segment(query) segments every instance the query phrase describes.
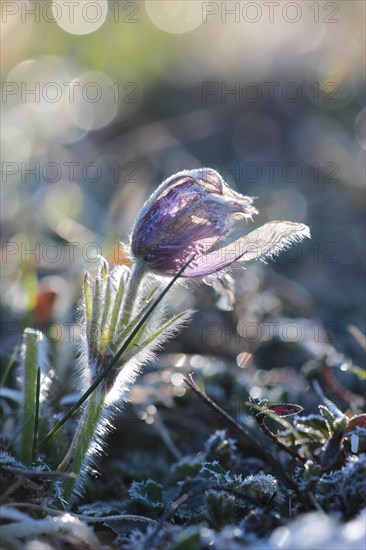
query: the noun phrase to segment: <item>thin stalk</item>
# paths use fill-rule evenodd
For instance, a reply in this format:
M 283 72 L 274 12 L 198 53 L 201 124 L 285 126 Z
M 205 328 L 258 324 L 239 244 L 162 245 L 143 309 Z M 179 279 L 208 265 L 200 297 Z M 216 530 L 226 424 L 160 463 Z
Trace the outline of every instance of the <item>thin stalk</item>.
M 267 462 L 275 470 L 277 474 L 283 481 L 290 488 L 294 491 L 306 511 L 308 508 L 307 504 L 299 488 L 280 463 L 272 454 L 272 453 L 260 444 L 255 437 L 246 430 L 242 425 L 238 423 L 225 411 L 220 407 L 203 391 L 199 388 L 193 378 L 192 374 L 189 374 L 185 381 L 185 382 L 196 394 L 222 417 L 235 429 L 241 433 Z
M 246 405 L 253 409 L 258 410 L 258 413 L 253 417 L 256 419 L 257 423 L 263 434 L 269 438 L 282 450 L 294 458 L 295 458 L 304 464 L 307 459 L 298 454 L 295 450 L 282 443 L 279 439 L 268 427 L 265 423 L 266 418 L 271 418 L 286 428 L 292 435 L 295 441 L 301 439 L 300 435 L 290 422 L 278 414 L 269 409 L 263 409 L 255 403 L 247 402 Z M 311 456 L 307 448 L 303 446 L 305 453 L 310 460 Z
M 307 462 L 305 458 L 299 455 L 296 451 L 282 443 L 276 435 L 266 426 L 265 422 L 266 416 L 271 417 L 278 421 L 277 415 L 269 415 L 265 412 L 259 413 L 255 415 L 256 420 L 259 427 L 263 433 L 265 435 L 274 442 L 274 444 L 289 455 L 303 463 Z M 292 427 L 288 422 L 287 425 Z
M 90 516 L 68 512 L 70 516 L 81 520 L 87 523 L 96 523 L 110 521 L 130 521 L 141 522 L 146 523 L 152 525 L 156 525 L 157 521 L 148 517 L 132 514 L 107 515 L 103 516 Z M 9 502 L 8 506 L 16 507 L 34 510 L 42 511 L 50 515 L 61 515 L 65 513 L 64 511 L 55 508 L 51 508 L 41 504 L 37 504 L 21 502 Z
M 62 472 L 54 471 L 50 471 L 28 470 L 21 468 L 12 467 L 10 466 L 0 465 L 1 470 L 3 470 L 7 472 L 12 473 L 18 476 L 26 477 L 32 479 L 47 478 L 52 479 L 57 478 L 62 479 L 60 478 L 69 479 L 75 477 L 75 475 Z

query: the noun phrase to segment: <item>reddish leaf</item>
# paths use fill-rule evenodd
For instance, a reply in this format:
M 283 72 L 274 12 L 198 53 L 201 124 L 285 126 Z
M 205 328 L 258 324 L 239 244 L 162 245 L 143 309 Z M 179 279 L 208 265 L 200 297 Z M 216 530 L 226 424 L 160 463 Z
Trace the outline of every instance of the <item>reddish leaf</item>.
M 350 431 L 354 429 L 358 426 L 362 426 L 366 425 L 366 414 L 362 414 L 357 416 L 352 417 L 349 421 L 348 426 L 346 431 Z
M 282 404 L 272 405 L 267 407 L 267 410 L 269 410 L 273 412 L 277 415 L 281 417 L 291 416 L 292 415 L 297 414 L 303 410 L 304 409 L 300 406 L 295 404 L 288 404 L 280 403 Z M 265 413 L 265 410 L 262 412 Z

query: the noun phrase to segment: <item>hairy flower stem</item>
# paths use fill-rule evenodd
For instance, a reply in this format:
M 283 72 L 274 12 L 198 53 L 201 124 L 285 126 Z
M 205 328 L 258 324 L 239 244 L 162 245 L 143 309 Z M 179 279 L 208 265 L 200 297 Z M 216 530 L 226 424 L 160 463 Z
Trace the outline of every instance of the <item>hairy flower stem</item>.
M 131 274 L 125 289 L 125 296 L 123 302 L 122 308 L 123 316 L 123 321 L 122 326 L 126 326 L 129 322 L 133 316 L 135 304 L 136 299 L 139 287 L 141 283 L 146 270 L 145 265 L 141 262 L 135 262 L 132 267 Z
M 67 454 L 58 467 L 59 472 L 65 470 L 76 475 L 75 479 L 66 480 L 62 483 L 63 487 L 63 496 L 67 506 L 71 503 L 76 490 L 80 484 L 80 476 L 87 472 L 88 460 L 93 453 L 93 439 L 98 436 L 98 427 L 102 418 L 102 414 L 105 401 L 109 388 L 105 383 L 101 383 L 99 387 L 91 394 L 85 404 L 81 418 Z M 106 345 L 101 345 L 101 339 L 106 339 L 106 319 L 109 313 L 110 305 L 110 295 L 108 298 L 108 285 L 104 301 L 100 287 L 100 280 L 97 279 L 92 309 L 87 316 L 90 324 L 89 339 L 89 353 L 98 354 L 94 359 L 101 365 L 105 364 Z M 121 320 L 122 326 L 126 327 L 135 313 L 138 291 L 145 272 L 144 266 L 139 262 L 134 264 L 127 284 L 123 292 L 124 296 L 121 306 L 122 311 Z M 91 361 L 90 355 L 86 361 Z M 109 328 L 114 331 L 114 326 Z
M 69 449 L 67 453 L 57 469 L 59 471 L 65 470 L 78 476 L 83 469 L 83 465 L 89 448 L 91 444 L 92 440 L 96 433 L 97 427 L 101 417 L 102 410 L 106 396 L 106 392 L 102 389 L 98 389 L 91 395 L 85 405 L 82 416 L 80 420 L 76 431 Z M 66 502 L 69 506 L 77 482 L 77 478 L 64 480 L 62 484 L 63 488 L 63 495 Z
M 140 367 L 148 357 L 154 344 L 159 345 L 163 338 L 167 339 L 187 320 L 189 311 L 169 318 L 162 316 L 160 324 L 156 324 L 156 309 L 172 286 L 195 257 L 191 256 L 153 301 L 152 298 L 156 291 L 155 284 L 153 292 L 148 288 L 140 292 L 140 286 L 145 270 L 139 265 L 134 265 L 126 286 L 126 278 L 120 280 L 124 287 L 115 288 L 109 285 L 111 275 L 106 264 L 105 275 L 101 272 L 93 285 L 86 276 L 84 283 L 84 335 L 81 360 L 81 369 L 87 373 L 88 387 L 79 399 L 48 433 L 39 445 L 41 445 L 54 436 L 67 421 L 80 407 L 84 407 L 82 416 L 68 452 L 58 467 L 58 471 L 67 470 L 75 476 L 75 480 L 65 481 L 61 484 L 63 490 L 60 505 L 69 507 L 82 490 L 82 486 L 93 462 L 102 451 L 103 439 L 111 425 L 110 418 L 117 401 L 123 402 L 129 387 L 138 374 Z M 145 330 L 150 321 L 155 323 L 147 338 Z M 136 359 L 131 361 L 134 355 L 131 351 L 137 338 L 137 348 Z M 125 321 L 140 310 L 132 321 Z M 94 322 L 93 318 L 94 312 L 100 322 Z M 119 334 L 116 339 L 116 326 L 117 322 Z M 95 331 L 89 331 L 89 327 L 94 325 Z M 140 352 L 145 352 L 145 357 L 138 356 Z M 120 289 L 126 294 L 121 298 Z M 116 314 L 117 309 L 122 310 L 120 315 Z M 103 311 L 107 306 L 108 314 Z M 147 297 L 143 295 L 147 289 Z

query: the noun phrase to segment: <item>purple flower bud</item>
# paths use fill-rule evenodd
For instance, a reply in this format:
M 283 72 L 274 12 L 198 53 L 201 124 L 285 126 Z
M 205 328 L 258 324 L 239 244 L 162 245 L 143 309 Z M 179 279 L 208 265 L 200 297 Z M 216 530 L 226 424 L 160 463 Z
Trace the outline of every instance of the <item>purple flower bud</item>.
M 268 224 L 262 227 L 267 229 L 262 236 L 257 230 L 248 235 L 244 221 L 257 212 L 252 203 L 253 199 L 238 193 L 231 189 L 217 172 L 209 168 L 181 171 L 165 180 L 151 196 L 138 214 L 131 236 L 131 250 L 135 259 L 144 262 L 151 271 L 163 275 L 173 275 L 181 268 L 191 255 L 195 253 L 195 257 L 184 272 L 183 277 L 203 277 L 214 273 L 230 265 L 241 258 L 245 260 L 267 256 L 275 252 L 294 237 L 302 232 L 304 237 L 309 234 L 306 226 L 289 222 L 272 222 L 272 224 L 282 224 L 281 228 Z M 267 243 L 262 242 L 264 236 L 268 239 Z M 250 238 L 252 234 L 255 238 L 255 242 Z

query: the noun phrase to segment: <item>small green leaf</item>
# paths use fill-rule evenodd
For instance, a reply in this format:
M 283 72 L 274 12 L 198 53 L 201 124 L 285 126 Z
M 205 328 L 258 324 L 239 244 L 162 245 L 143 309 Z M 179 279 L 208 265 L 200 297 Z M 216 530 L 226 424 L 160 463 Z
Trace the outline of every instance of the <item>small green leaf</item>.
M 104 301 L 103 311 L 101 323 L 101 352 L 103 353 L 107 344 L 110 340 L 110 328 L 107 324 L 107 321 L 109 313 L 111 302 L 112 288 L 112 284 L 109 276 L 106 285 Z
M 327 407 L 323 405 L 319 405 L 319 411 L 325 420 L 327 424 L 328 430 L 330 435 L 333 435 L 334 431 L 334 427 L 335 417 Z
M 111 316 L 111 319 L 109 329 L 109 340 L 108 344 L 111 345 L 114 339 L 114 335 L 122 302 L 125 285 L 124 282 L 125 278 L 125 274 L 123 273 L 120 279 L 119 284 L 115 298 Z
M 92 294 L 93 294 L 92 283 L 90 279 L 89 273 L 85 273 L 84 280 L 83 289 L 85 304 L 85 309 L 87 324 L 87 328 L 90 328 L 90 325 L 92 317 L 92 303 L 93 299 Z
M 206 512 L 205 514 L 210 524 L 216 529 L 221 529 L 233 519 L 233 514 L 235 502 L 234 496 L 221 492 L 211 490 L 206 493 L 206 504 L 205 502 Z
M 163 495 L 163 486 L 153 480 L 150 479 L 145 481 L 139 482 L 134 481 L 131 486 L 129 490 L 129 495 L 132 499 L 142 503 L 150 508 L 157 508 L 162 509 L 164 508 Z

